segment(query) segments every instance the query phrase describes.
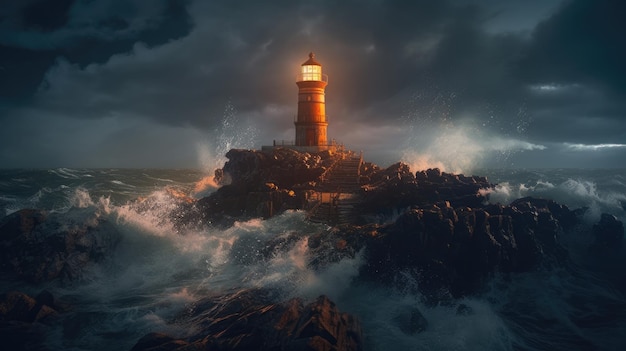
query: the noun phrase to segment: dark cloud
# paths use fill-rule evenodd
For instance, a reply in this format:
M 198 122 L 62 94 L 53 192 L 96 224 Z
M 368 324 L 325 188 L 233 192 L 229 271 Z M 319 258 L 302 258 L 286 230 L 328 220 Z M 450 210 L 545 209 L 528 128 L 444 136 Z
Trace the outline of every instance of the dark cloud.
M 567 1 L 561 9 L 548 20 L 540 23 L 534 31 L 527 58 L 523 63 L 524 72 L 531 83 L 554 82 L 588 84 L 605 88 L 612 92 L 626 94 L 626 45 L 623 45 L 623 35 L 626 25 L 624 14 L 626 13 L 626 3 L 621 1 L 603 0 L 594 1 L 582 0 Z
M 90 134 L 111 124 L 140 135 L 134 121 L 164 137 L 169 129 L 173 135 L 218 140 L 225 115 L 237 113 L 234 133 L 252 129 L 257 130 L 255 145 L 270 144 L 272 139 L 292 139 L 297 90 L 294 78 L 307 53 L 313 49 L 328 75 L 327 110 L 331 124 L 329 136 L 384 159 L 402 156 L 404 148 L 428 150 L 450 158 L 445 147 L 472 160 L 463 145 L 474 152 L 511 154 L 524 149 L 552 160 L 563 143 L 600 144 L 626 141 L 625 105 L 623 101 L 625 48 L 618 40 L 625 26 L 619 18 L 621 3 L 608 1 L 567 1 L 556 7 L 557 1 L 499 1 L 459 0 L 437 1 L 275 1 L 267 3 L 251 1 L 157 1 L 153 3 L 118 1 L 101 2 L 75 1 L 55 8 L 55 20 L 37 17 L 51 2 L 31 1 L 0 14 L 0 34 L 5 34 L 0 52 L 0 74 L 18 83 L 0 83 L 2 120 L 8 121 L 24 115 L 39 118 L 74 120 Z M 115 145 L 131 146 L 133 138 L 107 133 Z M 92 152 L 116 156 L 112 147 L 104 153 L 92 142 Z M 155 139 L 136 140 L 138 149 L 144 143 L 152 145 Z M 19 15 L 17 19 L 5 15 L 10 11 Z
M 104 5 L 96 6 L 92 1 L 60 1 L 31 0 L 19 2 L 9 1 L 0 3 L 0 99 L 27 100 L 39 87 L 45 74 L 54 65 L 59 57 L 83 67 L 93 63 L 104 63 L 114 54 L 128 52 L 138 40 L 148 46 L 158 45 L 187 34 L 190 28 L 184 1 L 153 1 L 149 7 L 140 6 L 141 2 L 133 1 L 119 1 L 95 2 Z

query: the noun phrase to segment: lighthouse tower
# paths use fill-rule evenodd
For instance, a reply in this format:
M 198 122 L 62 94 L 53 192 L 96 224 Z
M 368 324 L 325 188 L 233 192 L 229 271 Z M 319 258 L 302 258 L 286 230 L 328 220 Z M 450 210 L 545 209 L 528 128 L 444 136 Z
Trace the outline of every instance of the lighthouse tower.
M 301 69 L 301 73 L 298 75 L 296 83 L 299 89 L 298 96 L 298 111 L 295 123 L 296 134 L 295 145 L 320 150 L 328 149 L 327 131 L 327 122 L 325 110 L 325 88 L 328 83 L 327 75 L 322 74 L 322 67 L 320 63 L 316 61 L 313 53 L 311 52 L 307 61 L 302 64 Z

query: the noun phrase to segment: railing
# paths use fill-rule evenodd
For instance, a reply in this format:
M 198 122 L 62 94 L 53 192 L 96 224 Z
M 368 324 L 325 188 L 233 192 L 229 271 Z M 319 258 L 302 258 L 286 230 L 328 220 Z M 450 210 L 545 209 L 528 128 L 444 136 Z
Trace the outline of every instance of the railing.
M 328 213 L 324 213 L 323 215 L 330 223 L 335 222 L 334 215 L 336 215 L 337 209 L 337 204 L 342 193 L 338 190 L 337 192 L 328 192 L 316 191 L 312 194 L 316 197 L 314 199 L 312 195 L 308 200 L 310 202 L 314 202 L 314 205 L 308 210 L 306 215 L 307 219 L 310 219 L 316 215 L 318 211 L 322 204 L 329 204 Z M 324 194 L 328 194 L 328 201 L 324 201 Z
M 296 76 L 296 80 L 297 82 L 310 81 L 320 81 L 328 83 L 328 76 L 325 74 L 323 74 L 312 72 L 308 73 L 300 73 Z
M 345 153 L 345 148 L 344 144 L 340 143 L 339 144 L 336 140 L 332 139 L 330 143 L 326 144 L 318 145 L 301 145 L 302 147 L 313 146 L 334 147 L 337 152 L 340 153 Z M 273 140 L 273 145 L 274 147 L 279 146 L 297 146 L 293 140 Z M 343 158 L 346 155 L 342 155 Z
M 363 163 L 363 152 L 361 149 L 359 159 L 359 163 L 357 173 L 357 183 L 361 184 L 360 183 L 360 179 L 361 173 L 360 174 L 361 167 Z
M 337 152 L 341 154 L 341 157 L 338 157 L 333 164 L 326 169 L 320 176 L 319 178 L 321 182 L 324 182 L 326 177 L 331 171 L 341 160 L 345 159 L 345 151 L 344 146 L 343 144 L 339 144 L 333 139 L 332 138 L 331 143 L 331 144 L 325 146 L 332 146 L 336 147 Z
M 337 158 L 334 163 L 330 166 L 321 174 L 319 178 L 322 183 L 324 182 L 326 177 L 330 172 L 341 160 L 341 158 Z
M 287 141 L 283 140 L 277 141 L 278 140 L 273 140 L 273 146 L 295 146 L 295 141 L 291 140 Z
M 318 209 L 320 207 L 321 203 L 319 200 L 307 213 L 306 215 L 307 219 L 308 219 L 312 218 Z

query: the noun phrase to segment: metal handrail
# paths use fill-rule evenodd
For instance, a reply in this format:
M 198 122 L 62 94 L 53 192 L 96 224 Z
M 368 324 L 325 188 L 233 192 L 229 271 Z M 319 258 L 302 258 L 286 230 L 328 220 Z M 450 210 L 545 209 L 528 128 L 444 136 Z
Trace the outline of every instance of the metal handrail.
M 338 143 L 334 140 L 331 140 L 331 142 L 327 144 L 313 145 L 309 145 L 312 146 L 331 146 L 336 147 L 338 152 L 343 152 L 345 147 L 342 143 Z M 273 146 L 296 146 L 294 140 L 273 140 Z M 304 145 L 305 147 L 308 145 Z
M 316 81 L 320 81 L 328 83 L 328 77 L 326 74 L 312 73 L 299 73 L 296 77 L 296 82 L 303 82 L 310 81 L 314 82 Z M 304 79 L 304 75 L 305 76 L 311 77 L 319 75 L 320 75 L 321 80 L 315 79 Z
M 321 182 L 324 182 L 325 180 L 326 175 L 343 159 L 341 158 L 337 158 L 334 163 L 325 170 L 319 177 Z
M 361 167 L 363 163 L 363 152 L 361 149 L 359 159 L 359 163 L 357 171 L 357 183 L 361 184 L 360 183 L 360 179 L 361 173 L 360 174 Z
M 280 143 L 277 142 L 277 140 L 273 140 L 273 146 L 295 146 L 295 141 L 291 140 L 281 140 L 279 141 Z

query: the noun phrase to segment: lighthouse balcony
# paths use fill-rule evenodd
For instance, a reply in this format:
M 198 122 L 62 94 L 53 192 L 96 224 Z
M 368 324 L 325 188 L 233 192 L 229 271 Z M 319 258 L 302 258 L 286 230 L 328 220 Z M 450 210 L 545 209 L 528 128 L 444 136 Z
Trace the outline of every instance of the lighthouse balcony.
M 297 83 L 298 82 L 307 81 L 321 81 L 327 83 L 328 83 L 328 75 L 317 72 L 305 72 L 303 73 L 299 73 L 296 78 Z
M 293 150 L 301 152 L 307 152 L 312 153 L 324 151 L 328 150 L 333 152 L 338 150 L 342 150 L 345 148 L 343 144 L 338 142 L 334 139 L 329 142 L 325 143 L 322 145 L 296 145 L 295 141 L 291 140 L 274 140 L 273 145 L 269 146 L 262 146 L 261 151 L 268 151 L 272 150 L 276 148 L 284 148 Z

